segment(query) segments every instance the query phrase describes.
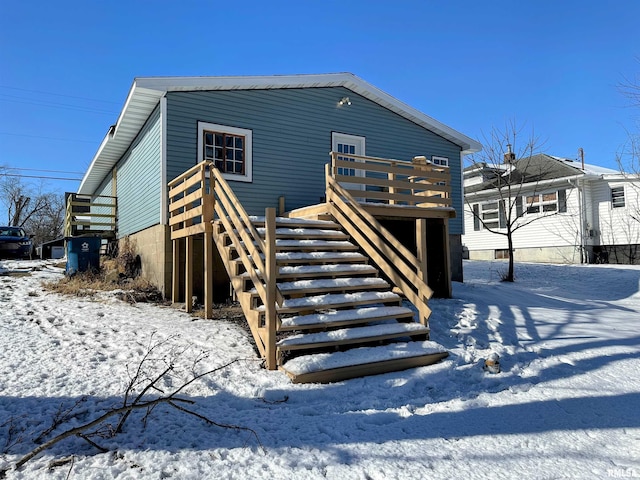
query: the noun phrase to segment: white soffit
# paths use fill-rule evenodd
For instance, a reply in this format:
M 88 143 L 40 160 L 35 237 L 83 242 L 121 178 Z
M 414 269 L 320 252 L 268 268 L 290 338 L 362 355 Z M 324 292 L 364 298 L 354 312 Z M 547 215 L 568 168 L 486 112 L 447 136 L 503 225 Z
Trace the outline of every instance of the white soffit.
M 462 148 L 463 153 L 479 152 L 482 148 L 480 143 L 443 124 L 419 111 L 403 103 L 379 89 L 350 73 L 267 76 L 202 77 L 141 77 L 134 80 L 123 108 L 116 123 L 106 135 L 82 180 L 78 193 L 91 194 L 99 187 L 100 183 L 125 152 L 163 96 L 168 92 L 179 91 L 246 90 L 298 88 L 344 87 L 443 137 Z

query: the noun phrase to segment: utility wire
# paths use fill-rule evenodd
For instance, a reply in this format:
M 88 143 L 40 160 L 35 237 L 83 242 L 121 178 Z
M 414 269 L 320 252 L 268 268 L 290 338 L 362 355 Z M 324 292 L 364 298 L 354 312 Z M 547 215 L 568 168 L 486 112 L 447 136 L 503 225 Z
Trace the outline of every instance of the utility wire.
M 88 140 L 80 140 L 76 139 L 42 136 L 23 134 L 4 132 L 0 132 L 0 135 L 17 136 L 21 137 L 34 138 L 44 139 L 58 141 L 66 141 L 82 143 L 97 143 L 96 141 Z
M 29 171 L 35 171 L 42 172 L 55 173 L 72 174 L 83 175 L 84 172 L 67 171 L 53 170 L 39 169 L 27 168 L 17 167 L 7 166 L 9 167 L 5 167 L 10 170 Z
M 26 89 L 22 88 L 3 85 L 0 85 L 0 88 L 4 88 L 8 89 L 21 91 L 25 92 L 42 94 L 49 95 L 78 99 L 106 103 L 119 104 L 119 102 L 114 101 L 97 99 L 85 97 L 69 95 L 51 92 L 42 91 Z
M 0 174 L 0 176 L 14 177 L 27 178 L 35 178 L 39 179 L 56 180 L 79 181 L 83 179 L 69 178 L 58 177 L 44 176 L 31 175 L 13 174 Z

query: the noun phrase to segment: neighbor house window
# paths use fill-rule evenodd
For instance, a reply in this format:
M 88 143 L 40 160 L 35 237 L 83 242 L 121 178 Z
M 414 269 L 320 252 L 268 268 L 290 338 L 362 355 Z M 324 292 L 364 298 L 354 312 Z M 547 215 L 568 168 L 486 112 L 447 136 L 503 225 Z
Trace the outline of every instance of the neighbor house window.
M 432 156 L 431 160 L 432 164 L 445 167 L 449 167 L 449 158 L 447 157 L 436 156 Z
M 485 229 L 491 229 L 506 228 L 506 220 L 504 207 L 504 203 L 501 201 L 495 201 L 493 202 L 488 202 L 480 205 L 480 219 L 482 220 L 482 224 Z
M 526 196 L 525 200 L 526 202 L 526 213 L 530 214 L 537 213 L 543 213 L 566 212 L 566 190 L 553 191 L 555 192 L 537 193 Z
M 625 205 L 624 187 L 622 186 L 617 187 L 611 187 L 611 197 L 612 207 L 615 208 L 624 207 Z
M 212 161 L 228 180 L 252 182 L 252 130 L 202 122 L 198 122 L 198 161 Z

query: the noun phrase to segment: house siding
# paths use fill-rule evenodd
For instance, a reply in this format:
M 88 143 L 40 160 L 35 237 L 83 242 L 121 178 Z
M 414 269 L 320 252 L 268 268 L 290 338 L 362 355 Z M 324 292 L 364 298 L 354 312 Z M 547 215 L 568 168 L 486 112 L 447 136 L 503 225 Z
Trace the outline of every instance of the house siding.
M 640 223 L 638 219 L 640 212 L 640 196 L 638 191 L 640 187 L 638 181 L 634 182 L 622 178 L 617 180 L 609 181 L 604 180 L 598 183 L 597 210 L 600 222 L 600 244 L 605 245 L 634 245 L 640 243 Z M 624 187 L 625 206 L 613 208 L 611 198 L 611 190 L 615 187 Z
M 156 108 L 149 118 L 128 150 L 116 166 L 117 178 L 118 216 L 119 220 L 118 229 L 119 237 L 123 237 L 160 223 L 161 213 L 161 194 L 164 190 L 161 185 L 161 132 L 160 109 Z
M 565 188 L 566 194 L 567 212 L 550 215 L 544 218 L 540 218 L 514 232 L 513 239 L 515 254 L 517 259 L 520 252 L 527 250 L 545 250 L 547 255 L 551 255 L 559 261 L 572 262 L 576 261 L 576 252 L 574 246 L 580 244 L 579 209 L 578 192 L 576 188 L 566 188 L 566 182 L 540 191 L 540 193 L 550 192 Z M 508 248 L 506 235 L 497 234 L 486 230 L 474 231 L 474 217 L 471 209 L 473 204 L 484 202 L 473 199 L 467 199 L 472 204 L 465 206 L 465 233 L 462 238 L 464 244 L 469 250 L 471 258 L 493 258 L 494 250 L 504 250 Z M 525 214 L 521 221 L 529 221 L 533 214 Z M 531 258 L 535 254 L 531 251 L 527 256 Z M 555 253 L 548 251 L 551 249 L 559 249 Z M 506 228 L 499 231 L 506 234 Z
M 324 176 L 324 165 L 328 163 L 332 131 L 366 137 L 366 155 L 407 160 L 417 155 L 448 157 L 452 174 L 452 196 L 458 216 L 450 222 L 450 234 L 462 234 L 462 188 L 460 180 L 460 147 L 428 130 L 343 87 L 325 88 L 188 92 L 168 92 L 167 100 L 167 177 L 169 181 L 197 163 L 197 123 L 201 121 L 252 130 L 253 141 L 253 179 L 252 183 L 230 182 L 232 188 L 249 214 L 263 214 L 266 207 L 277 207 L 280 195 L 285 197 L 286 210 L 290 210 L 320 202 L 325 193 Z M 350 97 L 351 105 L 338 107 L 338 101 L 343 97 Z

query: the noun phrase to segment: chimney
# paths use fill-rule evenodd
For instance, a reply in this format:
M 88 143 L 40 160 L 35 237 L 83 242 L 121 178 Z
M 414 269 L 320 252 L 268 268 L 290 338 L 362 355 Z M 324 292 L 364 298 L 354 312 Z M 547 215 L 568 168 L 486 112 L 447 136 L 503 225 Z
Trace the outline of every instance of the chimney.
M 511 144 L 507 144 L 507 151 L 504 155 L 504 163 L 506 164 L 510 164 L 514 162 L 515 160 L 515 155 L 511 150 Z
M 581 160 L 581 167 L 583 171 L 585 169 L 584 156 L 584 152 L 583 148 L 580 147 L 578 150 L 579 156 Z

